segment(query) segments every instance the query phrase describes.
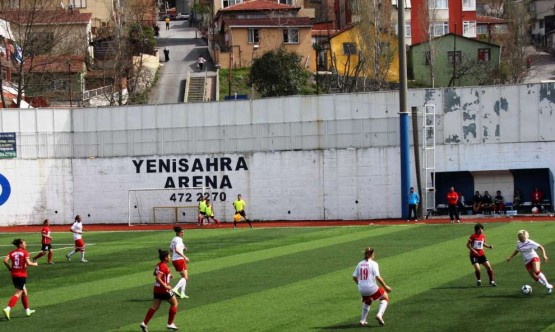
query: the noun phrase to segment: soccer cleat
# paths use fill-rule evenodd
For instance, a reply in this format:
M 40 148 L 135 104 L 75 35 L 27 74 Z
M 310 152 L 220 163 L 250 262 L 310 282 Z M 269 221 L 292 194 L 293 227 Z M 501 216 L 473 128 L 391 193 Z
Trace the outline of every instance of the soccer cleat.
M 187 299 L 190 297 L 188 296 L 183 292 L 184 293 L 182 293 L 179 295 L 181 299 Z
M 50 261 L 48 262 L 46 263 L 48 264 L 54 264 L 54 262 Z
M 450 223 L 454 223 L 454 220 L 450 220 Z
M 547 288 L 547 294 L 552 294 L 553 290 L 553 286 L 552 285 L 548 285 Z
M 65 256 L 69 263 L 70 261 L 71 263 L 71 258 L 67 253 L 66 256 Z
M 413 221 L 417 222 L 419 220 L 416 219 Z
M 143 332 L 148 332 L 148 328 L 146 324 L 143 322 L 140 324 L 140 327 Z
M 458 220 L 457 219 L 457 223 L 460 223 L 462 221 Z
M 477 280 L 477 286 L 481 286 L 481 280 Z
M 172 324 L 168 324 L 167 327 L 167 329 L 176 330 L 178 330 L 178 328 L 173 322 Z
M 88 261 L 85 259 L 81 259 L 82 264 L 83 263 L 87 263 Z
M 36 312 L 36 310 L 26 309 L 26 314 L 28 317 L 32 315 L 32 314 Z
M 367 321 L 365 320 L 361 320 L 360 323 L 361 326 L 366 326 L 367 325 Z
M 8 308 L 4 308 L 6 309 L 3 309 L 4 314 L 7 320 L 10 320 L 10 310 L 12 309 Z
M 495 281 L 490 281 L 490 286 L 495 287 L 497 286 Z
M 384 320 L 383 319 L 380 315 L 376 315 L 376 317 L 375 317 L 379 324 L 379 325 L 384 326 L 385 324 Z

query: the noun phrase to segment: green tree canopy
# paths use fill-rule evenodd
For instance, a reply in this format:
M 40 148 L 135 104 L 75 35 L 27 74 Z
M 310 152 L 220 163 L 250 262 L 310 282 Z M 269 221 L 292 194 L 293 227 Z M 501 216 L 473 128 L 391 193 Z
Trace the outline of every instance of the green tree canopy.
M 309 75 L 301 66 L 302 57 L 294 53 L 289 53 L 282 48 L 280 48 L 275 51 L 271 51 L 264 54 L 260 57 L 255 59 L 251 67 L 250 76 L 250 84 L 254 84 L 256 89 L 262 97 L 268 97 L 294 95 L 300 93 L 304 85 L 306 85 Z

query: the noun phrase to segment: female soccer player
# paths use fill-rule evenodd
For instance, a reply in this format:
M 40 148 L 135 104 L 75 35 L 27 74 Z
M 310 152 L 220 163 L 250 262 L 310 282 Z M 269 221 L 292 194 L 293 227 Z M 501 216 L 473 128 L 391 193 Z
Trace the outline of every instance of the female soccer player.
M 470 259 L 471 263 L 474 267 L 477 281 L 477 286 L 481 286 L 481 280 L 480 263 L 486 267 L 490 282 L 490 285 L 495 287 L 496 285 L 494 278 L 494 274 L 491 265 L 487 259 L 484 252 L 484 247 L 486 248 L 493 249 L 493 246 L 486 243 L 486 238 L 483 232 L 483 225 L 479 223 L 474 226 L 475 233 L 472 234 L 467 242 L 467 247 L 470 251 Z
M 48 253 L 48 257 L 47 264 L 54 264 L 52 260 L 53 255 L 53 251 L 51 245 L 51 233 L 49 227 L 49 220 L 45 219 L 43 223 L 43 226 L 41 232 L 42 239 L 41 242 L 41 250 L 43 251 L 39 252 L 36 256 L 34 256 L 32 260 L 35 261 L 37 260 Z
M 188 250 L 184 243 L 182 238 L 184 234 L 183 229 L 177 225 L 174 229 L 176 236 L 172 240 L 170 245 L 170 249 L 172 253 L 172 263 L 177 272 L 181 275 L 181 278 L 173 289 L 173 292 L 179 295 L 181 299 L 190 298 L 185 294 L 185 290 L 188 279 L 187 263 L 190 261 L 183 253 Z
M 515 251 L 507 258 L 507 262 L 510 262 L 512 258 L 520 252 L 522 255 L 525 266 L 528 272 L 533 279 L 546 287 L 548 295 L 552 293 L 553 287 L 548 281 L 545 276 L 541 271 L 540 266 L 540 259 L 535 250 L 536 248 L 541 250 L 544 262 L 549 262 L 544 247 L 529 238 L 529 233 L 525 230 L 520 230 L 517 234 L 518 240 Z
M 69 230 L 73 233 L 74 245 L 74 250 L 67 254 L 66 257 L 68 261 L 71 261 L 71 256 L 77 252 L 81 252 L 81 262 L 84 263 L 89 262 L 85 258 L 85 244 L 82 238 L 82 234 L 84 231 L 82 226 L 81 219 L 80 215 L 77 215 L 73 224 Z
M 140 325 L 143 332 L 148 332 L 148 324 L 154 314 L 159 308 L 162 301 L 169 301 L 170 306 L 167 325 L 167 329 L 176 330 L 179 328 L 173 323 L 177 312 L 178 303 L 170 284 L 171 273 L 167 265 L 170 259 L 169 252 L 158 249 L 158 251 L 160 262 L 156 266 L 153 274 L 156 278 L 153 290 L 153 295 L 154 299 L 152 305 L 148 311 L 143 322 Z
M 10 320 L 10 312 L 20 298 L 25 309 L 27 317 L 36 311 L 29 308 L 28 292 L 25 286 L 27 278 L 27 266 L 38 266 L 38 263 L 30 261 L 29 253 L 26 250 L 26 242 L 21 239 L 16 239 L 11 243 L 16 246 L 16 249 L 12 251 L 5 257 L 4 262 L 5 265 L 11 273 L 13 284 L 16 290 L 15 293 L 10 300 L 7 307 L 3 309 L 4 314 L 7 320 Z
M 367 247 L 364 251 L 364 260 L 358 263 L 353 274 L 353 280 L 358 285 L 358 289 L 362 297 L 362 311 L 360 323 L 362 325 L 367 325 L 366 319 L 370 309 L 372 301 L 380 301 L 378 308 L 378 312 L 375 317 L 380 325 L 385 325 L 383 318 L 383 316 L 388 304 L 389 298 L 387 293 L 392 291 L 391 287 L 388 286 L 380 275 L 378 264 L 374 260 L 374 248 Z M 376 279 L 383 287 L 384 288 L 379 287 L 376 283 Z

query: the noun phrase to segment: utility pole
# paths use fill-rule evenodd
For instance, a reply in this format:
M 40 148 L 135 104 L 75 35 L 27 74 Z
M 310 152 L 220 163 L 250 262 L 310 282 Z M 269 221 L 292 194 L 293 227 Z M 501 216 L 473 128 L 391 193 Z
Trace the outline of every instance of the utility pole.
M 71 62 L 68 60 L 66 60 L 66 62 L 68 66 L 68 84 L 69 98 L 70 108 L 72 108 L 72 88 L 71 71 Z

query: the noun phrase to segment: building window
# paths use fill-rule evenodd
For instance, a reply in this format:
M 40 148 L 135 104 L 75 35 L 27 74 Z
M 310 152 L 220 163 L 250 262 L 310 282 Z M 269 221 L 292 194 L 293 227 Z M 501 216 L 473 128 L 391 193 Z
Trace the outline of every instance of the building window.
M 429 8 L 432 9 L 448 9 L 448 0 L 430 0 L 429 3 Z
M 66 79 L 62 79 L 58 80 L 53 80 L 49 82 L 49 86 L 50 90 L 59 91 L 67 91 L 68 89 L 68 80 Z
M 478 59 L 476 59 L 480 62 L 489 62 L 491 59 L 491 49 L 489 48 L 480 48 L 482 49 L 478 49 Z
M 293 4 L 293 0 L 279 0 L 280 5 L 281 4 L 290 5 L 292 6 Z
M 476 31 L 478 35 L 487 35 L 488 33 L 488 26 L 486 24 L 482 24 L 477 26 L 477 31 Z
M 449 33 L 449 26 L 448 22 L 440 22 L 438 23 L 434 23 L 430 25 L 430 33 L 432 37 L 442 36 Z
M 463 11 L 476 11 L 476 1 L 474 0 L 463 0 Z
M 71 4 L 75 5 L 74 6 L 74 8 L 87 8 L 87 0 L 71 0 Z
M 423 61 L 425 65 L 431 65 L 431 53 L 430 51 L 426 51 L 425 53 L 424 51 L 424 56 Z
M 448 51 L 448 63 L 452 65 L 454 64 L 454 61 L 456 61 L 456 64 L 460 64 L 462 61 L 462 55 L 461 51 Z
M 286 45 L 287 44 L 299 43 L 299 30 L 296 28 L 291 28 L 289 29 L 284 29 L 283 32 L 283 41 Z
M 476 37 L 476 22 L 474 21 L 463 21 L 463 36 L 471 38 Z
M 238 4 L 244 2 L 241 0 L 222 0 L 222 8 L 224 8 Z
M 411 23 L 409 22 L 405 22 L 405 36 L 406 38 L 410 38 L 411 36 Z
M 259 29 L 257 28 L 249 28 L 248 31 L 248 43 L 259 43 L 260 39 L 259 38 Z
M 356 43 L 349 42 L 347 43 L 343 43 L 343 54 L 346 55 L 356 55 L 357 53 Z

